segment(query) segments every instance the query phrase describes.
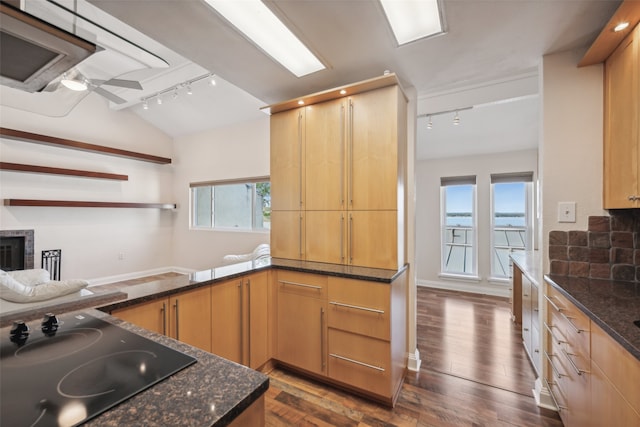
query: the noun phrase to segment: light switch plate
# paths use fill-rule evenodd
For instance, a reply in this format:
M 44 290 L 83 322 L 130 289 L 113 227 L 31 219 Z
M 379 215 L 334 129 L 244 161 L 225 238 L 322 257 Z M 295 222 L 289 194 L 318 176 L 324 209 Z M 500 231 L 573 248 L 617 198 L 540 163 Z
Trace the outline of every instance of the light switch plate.
M 558 202 L 558 222 L 571 223 L 576 223 L 576 202 Z

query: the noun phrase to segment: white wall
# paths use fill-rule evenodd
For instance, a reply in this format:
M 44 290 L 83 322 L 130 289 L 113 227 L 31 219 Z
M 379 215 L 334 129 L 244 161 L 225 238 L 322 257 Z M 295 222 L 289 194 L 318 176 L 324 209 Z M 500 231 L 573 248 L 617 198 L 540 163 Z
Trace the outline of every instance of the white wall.
M 603 68 L 601 64 L 580 68 L 576 68 L 583 52 L 569 51 L 543 57 L 541 69 L 541 98 L 542 112 L 540 154 L 540 176 L 542 192 L 542 224 L 541 230 L 543 272 L 548 272 L 548 242 L 549 230 L 587 230 L 589 216 L 608 215 L 602 208 L 603 128 Z M 558 223 L 557 218 L 557 202 L 577 202 L 576 223 Z
M 62 249 L 62 278 L 84 278 L 89 279 L 154 269 L 171 265 L 171 244 L 174 212 L 148 209 L 56 208 L 42 207 L 10 207 L 0 206 L 0 229 L 35 229 L 35 266 L 40 267 L 40 252 L 45 249 Z M 156 164 L 5 139 L 0 139 L 0 160 L 7 162 L 124 174 L 129 176 L 129 181 L 117 181 L 0 171 L 0 198 L 142 202 L 173 202 L 173 166 Z M 172 139 L 132 113 L 111 111 L 101 97 L 90 94 L 66 117 L 55 118 L 38 115 L 6 107 L 0 107 L 0 125 L 5 127 L 171 158 L 172 150 Z M 120 252 L 125 258 L 118 260 Z
M 416 163 L 416 258 L 418 285 L 422 285 L 498 295 L 507 296 L 509 286 L 489 283 L 487 279 L 490 275 L 490 215 L 491 211 L 490 196 L 490 173 L 500 173 L 533 171 L 537 175 L 537 150 L 522 151 L 473 156 L 421 161 Z M 477 178 L 478 261 L 478 274 L 481 278 L 480 283 L 471 283 L 439 279 L 441 246 L 440 229 L 440 178 L 448 176 L 466 176 L 474 174 Z
M 251 252 L 259 243 L 267 243 L 271 240 L 268 232 L 190 230 L 190 198 L 189 183 L 196 182 L 268 176 L 270 168 L 269 159 L 269 118 L 266 114 L 263 119 L 208 131 L 175 139 L 174 148 L 175 171 L 174 180 L 174 192 L 179 205 L 174 228 L 173 251 L 174 265 L 200 270 L 220 265 L 224 255 L 246 253 Z

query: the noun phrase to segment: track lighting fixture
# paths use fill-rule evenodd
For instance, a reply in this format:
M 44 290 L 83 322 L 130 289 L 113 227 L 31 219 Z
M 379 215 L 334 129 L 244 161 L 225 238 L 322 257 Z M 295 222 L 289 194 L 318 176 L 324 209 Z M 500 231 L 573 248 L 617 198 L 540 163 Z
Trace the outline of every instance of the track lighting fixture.
M 143 109 L 149 109 L 148 100 L 155 98 L 158 105 L 162 105 L 163 101 L 162 96 L 166 94 L 171 94 L 171 99 L 174 100 L 178 98 L 183 87 L 186 88 L 186 94 L 193 95 L 192 85 L 202 80 L 208 79 L 208 85 L 214 86 L 216 85 L 215 74 L 210 73 L 181 83 L 161 91 L 155 93 L 140 99 L 143 104 Z
M 446 114 L 454 113 L 453 121 L 453 125 L 457 126 L 460 124 L 461 120 L 459 115 L 459 111 L 469 110 L 473 108 L 473 106 L 469 106 L 471 107 L 466 107 L 449 110 L 418 115 L 417 117 L 420 118 L 426 117 L 428 121 L 427 124 L 427 129 L 433 129 L 433 124 L 432 120 L 433 116 L 436 116 Z

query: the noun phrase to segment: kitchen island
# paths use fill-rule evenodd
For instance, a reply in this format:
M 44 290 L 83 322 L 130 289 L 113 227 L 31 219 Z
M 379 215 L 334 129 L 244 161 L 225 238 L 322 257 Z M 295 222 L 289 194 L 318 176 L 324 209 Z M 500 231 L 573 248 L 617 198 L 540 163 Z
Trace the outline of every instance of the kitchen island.
M 269 385 L 268 377 L 258 372 L 159 334 L 154 333 L 117 319 L 97 310 L 89 310 L 65 313 L 65 315 L 89 315 L 195 358 L 196 362 L 90 420 L 84 425 L 96 427 L 117 426 L 242 426 L 246 425 L 257 426 L 264 424 L 264 394 Z M 3 384 L 3 393 L 18 393 L 20 386 Z M 40 321 L 29 322 L 33 336 L 39 336 Z M 9 335 L 9 326 L 1 329 L 2 336 Z M 30 394 L 36 394 L 39 390 L 25 390 Z M 65 330 L 62 324 L 59 331 Z

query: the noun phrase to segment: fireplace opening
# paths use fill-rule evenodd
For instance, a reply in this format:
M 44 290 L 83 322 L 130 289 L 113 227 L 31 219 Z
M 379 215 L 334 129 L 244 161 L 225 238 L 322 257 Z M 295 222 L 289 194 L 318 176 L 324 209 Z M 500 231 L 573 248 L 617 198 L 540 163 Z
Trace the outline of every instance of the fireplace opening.
M 25 268 L 24 260 L 25 260 L 25 237 L 5 237 L 0 239 L 0 269 L 5 271 L 22 270 Z
M 34 269 L 34 230 L 0 230 L 0 269 L 6 271 Z

